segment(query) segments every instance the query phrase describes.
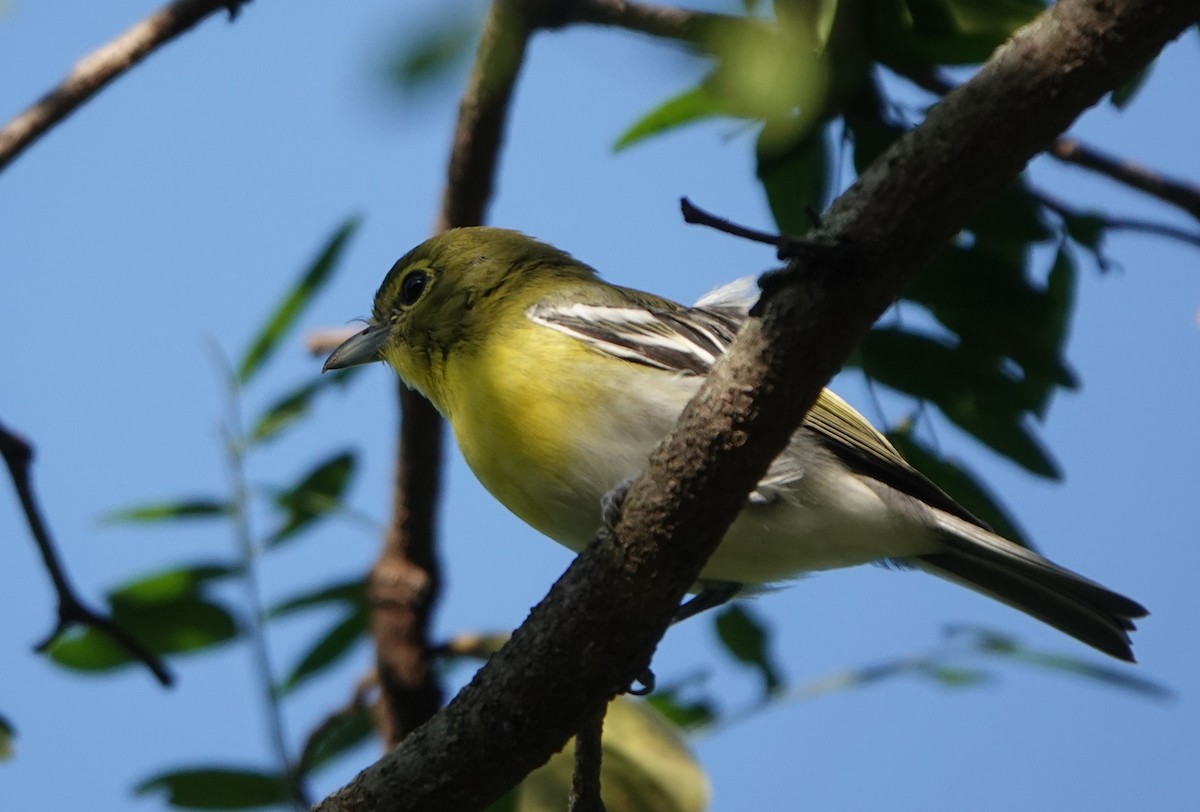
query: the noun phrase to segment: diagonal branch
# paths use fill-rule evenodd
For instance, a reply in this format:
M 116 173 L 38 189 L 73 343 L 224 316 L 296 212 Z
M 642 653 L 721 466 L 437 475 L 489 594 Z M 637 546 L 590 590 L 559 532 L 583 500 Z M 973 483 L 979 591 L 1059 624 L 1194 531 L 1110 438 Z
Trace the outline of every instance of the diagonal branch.
M 232 20 L 246 0 L 176 0 L 159 9 L 112 40 L 79 60 L 63 80 L 34 104 L 11 120 L 0 131 L 0 172 L 42 135 L 112 81 L 142 60 L 157 48 L 193 27 L 204 18 L 225 8 Z
M 1119 158 L 1069 137 L 1062 137 L 1055 140 L 1048 153 L 1062 162 L 1069 163 L 1103 174 L 1111 179 L 1143 192 L 1182 209 L 1196 219 L 1200 221 L 1200 185 L 1174 178 L 1130 160 Z
M 319 810 L 480 809 L 545 760 L 644 667 L 678 603 L 759 479 L 823 386 L 915 272 L 1083 110 L 1137 70 L 1196 19 L 1194 0 L 1062 0 L 1021 31 L 970 81 L 931 110 L 925 122 L 893 144 L 832 207 L 816 237 L 829 248 L 826 262 L 790 266 L 757 319 L 749 322 L 632 487 L 614 532 L 599 534 L 513 636 L 451 704 L 347 786 L 317 806 Z
M 1090 170 L 1177 207 L 1200 221 L 1200 185 L 1170 176 L 1131 160 L 1112 155 L 1068 135 L 1055 138 L 1046 152 L 1057 160 Z M 932 94 L 943 96 L 953 91 L 956 86 L 952 81 L 939 73 L 921 68 L 902 67 L 904 76 Z M 1164 236 L 1176 236 L 1168 226 L 1160 229 L 1141 229 L 1153 232 L 1162 231 Z
M 105 634 L 135 659 L 143 663 L 166 688 L 173 684 L 173 676 L 160 659 L 112 619 L 87 607 L 78 596 L 68 580 L 63 566 L 37 504 L 29 474 L 34 450 L 26 441 L 0 424 L 0 453 L 8 469 L 30 530 L 40 551 L 58 598 L 57 621 L 54 629 L 36 648 L 40 651 L 47 649 L 59 635 L 77 623 Z

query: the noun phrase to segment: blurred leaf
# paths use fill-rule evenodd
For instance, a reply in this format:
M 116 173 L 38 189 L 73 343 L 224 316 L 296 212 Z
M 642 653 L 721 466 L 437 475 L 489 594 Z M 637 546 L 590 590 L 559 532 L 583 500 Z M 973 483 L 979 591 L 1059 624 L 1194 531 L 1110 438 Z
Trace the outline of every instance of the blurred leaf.
M 251 434 L 252 442 L 261 443 L 272 439 L 297 420 L 306 414 L 314 398 L 323 391 L 332 387 L 344 388 L 352 376 L 364 368 L 360 366 L 338 370 L 324 374 L 286 394 L 274 402 L 257 420 Z
M 1125 690 L 1137 692 L 1150 698 L 1163 700 L 1172 698 L 1175 694 L 1166 686 L 1117 667 L 1113 667 L 1058 654 L 1020 649 L 1005 655 L 1027 664 L 1075 676 L 1079 676 Z
M 485 812 L 519 812 L 520 808 L 518 802 L 519 788 L 514 788 L 508 792 L 488 807 L 486 808 Z
M 105 524 L 132 523 L 146 523 L 185 519 L 224 517 L 230 514 L 231 509 L 227 501 L 207 498 L 195 498 L 171 502 L 150 503 L 111 512 L 102 516 L 100 521 Z
M 423 88 L 442 78 L 464 63 L 469 58 L 478 35 L 479 21 L 463 13 L 461 8 L 435 21 L 406 43 L 390 64 L 388 73 L 403 92 L 410 93 Z
M 238 633 L 238 624 L 228 609 L 202 596 L 204 584 L 233 574 L 233 569 L 224 565 L 198 565 L 165 571 L 141 578 L 108 593 L 111 618 L 152 652 L 163 654 L 183 653 L 209 647 L 233 639 Z M 102 632 L 82 628 L 69 631 L 54 642 L 48 653 L 53 661 L 66 667 L 84 671 L 107 671 L 132 662 L 130 655 Z
M 1155 62 L 1151 62 L 1138 71 L 1112 91 L 1110 98 L 1111 104 L 1122 111 L 1130 103 L 1145 84 L 1151 73 Z
M 1071 239 L 1093 252 L 1098 251 L 1106 233 L 1106 223 L 1103 217 L 1089 212 L 1073 213 L 1061 212 L 1060 216 L 1067 232 Z
M 1028 243 L 1047 241 L 1054 235 L 1043 219 L 1041 203 L 1030 192 L 1023 178 L 1019 177 L 985 205 L 971 220 L 969 229 L 979 241 L 1013 243 L 1012 253 L 1024 251 Z
M 755 617 L 743 606 L 736 605 L 720 611 L 716 616 L 715 625 L 721 643 L 737 660 L 756 669 L 762 678 L 764 693 L 774 692 L 782 683 L 770 652 L 769 639 L 770 634 L 767 625 Z
M 643 812 L 701 812 L 707 808 L 709 792 L 707 780 L 701 768 L 689 751 L 679 730 L 647 704 L 627 697 L 619 697 L 609 704 L 602 737 L 601 796 L 607 809 Z M 522 812 L 559 812 L 566 808 L 572 774 L 574 741 L 545 765 L 531 773 L 517 788 L 517 811 Z
M 1058 479 L 1061 475 L 1054 461 L 1025 424 L 1027 413 L 1036 406 L 1029 394 L 1003 367 L 998 359 L 982 356 L 961 345 L 953 347 L 930 337 L 893 328 L 876 328 L 870 332 L 860 348 L 861 365 L 872 378 L 897 390 L 934 403 L 949 419 L 999 453 L 1038 475 Z
M 375 734 L 375 720 L 371 709 L 363 705 L 354 705 L 332 715 L 318 726 L 308 737 L 299 761 L 300 765 L 299 770 L 302 775 L 310 774 Z
M 298 317 L 322 286 L 327 282 L 336 266 L 348 241 L 360 224 L 360 217 L 351 217 L 339 227 L 301 277 L 279 305 L 253 341 L 239 365 L 238 378 L 243 383 L 248 382 L 267 360 L 294 325 Z
M 958 625 L 947 628 L 950 635 L 970 637 L 973 648 L 980 653 L 1002 658 L 1017 663 L 1060 672 L 1073 676 L 1080 676 L 1115 687 L 1136 692 L 1153 699 L 1168 699 L 1173 697 L 1173 692 L 1164 685 L 1139 676 L 1130 671 L 1128 666 L 1112 666 L 1061 654 L 1033 650 L 1024 646 L 1011 636 L 984 627 Z
M 270 609 L 268 613 L 268 617 L 279 618 L 301 610 L 335 604 L 342 604 L 355 611 L 366 612 L 366 579 L 359 577 L 316 589 L 293 597 L 281 602 Z
M 951 245 L 942 250 L 909 287 L 904 297 L 927 308 L 936 319 L 961 339 L 956 351 L 975 357 L 980 367 L 1004 371 L 1007 362 L 1016 363 L 1020 373 L 1004 372 L 1013 409 L 1043 417 L 1052 396 L 1059 388 L 1075 389 L 1079 382 L 1063 358 L 1070 317 L 1074 304 L 1075 270 L 1068 254 L 1060 251 L 1043 287 L 1031 283 L 1026 265 L 1031 255 L 1025 248 L 993 241 L 976 242 L 973 246 Z
M 170 569 L 140 577 L 110 592 L 109 599 L 113 605 L 136 603 L 152 603 L 197 596 L 207 583 L 227 577 L 236 573 L 238 569 L 222 563 L 204 563 Z
M 277 506 L 285 512 L 284 524 L 267 540 L 267 547 L 273 547 L 294 536 L 324 515 L 339 508 L 344 494 L 350 483 L 356 464 L 356 457 L 353 452 L 343 451 L 321 462 L 290 489 L 277 493 L 274 498 Z
M 615 143 L 613 149 L 617 152 L 655 135 L 659 135 L 680 126 L 724 114 L 718 102 L 710 93 L 706 85 L 702 83 L 668 99 L 644 115 L 622 133 Z
M 934 663 L 929 663 L 918 669 L 918 672 L 932 679 L 941 685 L 949 688 L 972 687 L 988 680 L 989 676 L 983 671 Z
M 830 91 L 830 69 L 822 53 L 821 31 L 805 25 L 793 26 L 726 26 L 713 30 L 710 44 L 717 59 L 715 70 L 702 82 L 708 93 L 728 115 L 765 121 L 790 120 L 792 124 L 791 136 L 802 138 L 813 133 L 825 114 Z
M 878 0 L 867 6 L 866 41 L 875 58 L 890 67 L 902 68 L 976 64 L 983 62 L 1018 29 L 1044 10 L 1041 0 Z
M 286 802 L 290 796 L 285 779 L 272 773 L 233 768 L 212 767 L 163 773 L 145 780 L 136 786 L 135 793 L 140 796 L 165 791 L 167 804 L 178 808 L 199 809 L 242 809 L 269 806 Z
M 779 232 L 792 235 L 804 235 L 813 225 L 812 213 L 822 211 L 830 193 L 831 171 L 827 134 L 822 128 L 801 138 L 792 138 L 786 145 L 780 143 L 779 137 L 771 134 L 772 124 L 768 123 L 761 132 L 756 146 L 756 175 L 762 184 Z
M 7 718 L 2 714 L 0 714 L 0 762 L 10 759 L 14 754 L 13 741 L 15 737 L 15 729 Z
M 1026 538 L 1024 533 L 1001 503 L 973 474 L 956 463 L 935 453 L 917 439 L 908 426 L 888 431 L 888 437 L 905 459 L 944 490 L 957 502 L 999 534 L 1030 549 L 1035 549 Z
M 313 645 L 309 649 L 279 687 L 278 693 L 281 697 L 292 691 L 307 679 L 327 669 L 348 654 L 358 642 L 365 639 L 367 630 L 366 614 L 356 612 L 346 617 L 335 625 Z
M 677 692 L 669 690 L 657 690 L 645 700 L 667 719 L 682 729 L 687 729 L 711 724 L 716 718 L 716 713 L 711 701 L 704 699 L 688 701 L 683 700 Z

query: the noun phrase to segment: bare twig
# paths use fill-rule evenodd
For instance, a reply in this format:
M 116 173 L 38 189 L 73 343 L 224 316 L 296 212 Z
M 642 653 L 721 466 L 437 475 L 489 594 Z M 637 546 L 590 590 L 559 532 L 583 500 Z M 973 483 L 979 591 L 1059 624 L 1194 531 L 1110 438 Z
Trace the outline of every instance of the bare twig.
M 568 812 L 606 812 L 601 794 L 602 738 L 604 720 L 607 703 L 595 713 L 586 719 L 575 735 L 575 743 L 572 780 L 568 804 Z
M 80 106 L 106 85 L 135 65 L 157 48 L 191 28 L 207 16 L 223 9 L 227 10 L 231 20 L 246 0 L 177 0 L 161 8 L 133 26 L 117 37 L 79 60 L 68 74 L 56 87 L 0 129 L 0 171 L 49 129 Z
M 656 37 L 679 40 L 705 48 L 713 46 L 713 34 L 719 31 L 729 33 L 739 29 L 769 29 L 773 24 L 766 21 L 739 16 L 702 12 L 681 8 L 615 0 L 579 0 L 568 5 L 564 16 L 569 16 L 569 21 L 616 27 L 648 34 Z
M 1030 191 L 1042 205 L 1061 216 L 1078 217 L 1087 216 L 1093 218 L 1100 227 L 1107 230 L 1127 230 L 1177 240 L 1200 248 L 1200 233 L 1194 232 L 1157 222 L 1138 218 L 1128 218 L 1116 217 L 1093 211 L 1083 211 L 1072 206 L 1065 201 L 1045 191 L 1031 187 Z
M 1074 138 L 1062 137 L 1055 140 L 1048 153 L 1059 160 L 1101 173 L 1110 178 L 1180 208 L 1200 221 L 1200 185 L 1171 177 L 1130 160 L 1107 154 Z
M 1132 160 L 1109 154 L 1074 137 L 1061 136 L 1054 139 L 1046 153 L 1058 160 L 1090 170 L 1177 207 L 1200 221 L 1200 185 L 1164 174 Z M 946 95 L 958 86 L 940 73 L 920 69 L 904 72 L 905 76 L 922 88 L 937 95 Z M 1136 229 L 1190 241 L 1185 232 L 1140 221 L 1116 221 L 1139 223 Z M 1140 225 L 1152 226 L 1143 229 Z
M 29 474 L 34 452 L 29 443 L 0 424 L 0 450 L 10 474 L 25 517 L 52 581 L 58 599 L 57 620 L 54 630 L 36 648 L 39 652 L 48 649 L 58 637 L 73 625 L 79 624 L 105 634 L 135 659 L 143 663 L 165 687 L 173 684 L 173 676 L 158 656 L 151 652 L 112 619 L 88 608 L 77 595 L 68 580 L 63 566 L 37 504 Z
M 828 211 L 818 234 L 824 243 L 856 245 L 846 261 L 813 266 L 773 293 L 761 319 L 750 320 L 686 408 L 670 437 L 652 454 L 646 471 L 632 485 L 614 529 L 593 540 L 509 641 L 447 707 L 345 787 L 318 805 L 319 811 L 483 808 L 564 744 L 602 700 L 624 689 L 644 666 L 683 596 L 743 505 L 745 496 L 764 474 L 826 382 L 919 268 L 1085 109 L 1143 65 L 1195 20 L 1194 0 L 1127 0 L 1121 3 L 1062 0 L 1016 34 L 971 81 L 931 110 L 924 123 L 895 142 Z
M 760 231 L 744 226 L 739 225 L 729 220 L 710 213 L 694 205 L 686 196 L 680 199 L 681 211 L 684 221 L 690 224 L 703 225 L 734 236 L 770 245 L 780 250 L 786 238 L 778 234 Z

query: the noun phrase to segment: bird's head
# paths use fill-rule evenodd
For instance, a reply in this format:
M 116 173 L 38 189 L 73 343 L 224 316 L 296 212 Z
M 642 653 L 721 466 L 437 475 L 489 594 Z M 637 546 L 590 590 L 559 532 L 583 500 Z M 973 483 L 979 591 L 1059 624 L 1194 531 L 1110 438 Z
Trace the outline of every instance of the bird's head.
M 376 293 L 372 315 L 364 329 L 340 345 L 325 362 L 324 372 L 382 360 L 388 362 L 405 380 L 419 388 L 432 369 L 452 352 L 459 352 L 480 341 L 487 330 L 495 330 L 512 307 L 522 310 L 564 278 L 590 278 L 595 272 L 563 251 L 514 231 L 487 227 L 472 227 L 448 230 L 413 248 L 393 265 Z

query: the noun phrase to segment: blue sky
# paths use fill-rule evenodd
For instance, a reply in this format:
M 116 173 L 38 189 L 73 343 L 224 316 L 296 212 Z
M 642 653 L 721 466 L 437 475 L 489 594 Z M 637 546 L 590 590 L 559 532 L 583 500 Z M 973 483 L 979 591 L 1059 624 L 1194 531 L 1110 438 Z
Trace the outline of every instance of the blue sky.
M 211 19 L 120 80 L 0 174 L 0 418 L 36 443 L 39 495 L 78 587 L 95 602 L 115 584 L 158 567 L 234 554 L 225 528 L 144 529 L 98 525 L 106 511 L 152 499 L 221 492 L 226 478 L 215 429 L 224 409 L 208 342 L 236 358 L 272 306 L 336 225 L 355 212 L 365 216 L 342 271 L 304 319 L 304 329 L 339 325 L 367 313 L 375 287 L 395 258 L 428 234 L 438 204 L 458 87 L 400 104 L 378 79 L 388 51 L 434 3 L 258 1 L 232 25 Z M 980 472 L 1051 558 L 1144 602 L 1153 613 L 1135 637 L 1136 673 L 1172 687 L 1177 698 L 1164 704 L 1063 675 L 1002 666 L 983 687 L 952 691 L 909 678 L 779 708 L 699 740 L 695 747 L 713 782 L 713 809 L 1188 809 L 1200 791 L 1200 649 L 1197 645 L 1200 485 L 1200 272 L 1196 253 L 1158 239 L 1122 235 L 1107 246 L 1119 270 L 1083 272 L 1069 354 L 1084 388 L 1055 401 L 1042 433 L 1067 474 L 1062 484 L 1037 481 L 943 425 L 936 441 Z M 618 31 L 574 30 L 537 37 L 518 90 L 490 221 L 550 240 L 600 269 L 609 280 L 690 301 L 724 280 L 770 267 L 770 251 L 679 222 L 679 195 L 740 221 L 769 229 L 769 214 L 753 178 L 748 132 L 731 122 L 694 127 L 613 156 L 611 144 L 629 122 L 698 76 L 696 64 L 672 46 Z M 181 685 L 163 693 L 138 669 L 96 679 L 72 675 L 29 652 L 52 625 L 53 597 L 7 485 L 0 487 L 1 568 L 0 709 L 18 727 L 17 755 L 0 766 L 0 804 L 9 809 L 157 809 L 161 800 L 131 798 L 132 784 L 152 772 L 198 762 L 271 765 L 248 653 L 241 646 L 174 661 Z M 1011 610 L 922 574 L 863 568 L 811 577 L 753 604 L 777 629 L 776 647 L 791 683 L 935 647 L 947 623 L 979 624 L 1012 633 L 1031 646 L 1087 658 L 1084 648 Z M 439 635 L 516 626 L 570 559 L 494 503 L 455 456 L 442 509 L 448 593 L 436 619 Z M 45 91 L 77 58 L 148 12 L 152 4 L 11 1 L 0 21 L 0 113 L 5 120 Z M 287 482 L 315 459 L 351 445 L 366 455 L 351 502 L 366 515 L 384 517 L 394 418 L 390 373 L 378 367 L 348 392 L 322 401 L 311 424 L 251 463 L 254 482 Z M 1102 106 L 1074 130 L 1099 145 L 1183 177 L 1200 178 L 1200 109 L 1194 103 L 1200 52 L 1194 32 L 1172 47 L 1125 115 Z M 374 557 L 372 530 L 343 521 L 283 549 L 265 564 L 264 589 L 271 598 L 361 571 Z M 709 668 L 714 688 L 732 708 L 755 698 L 754 678 L 724 661 L 703 619 L 670 631 L 656 663 L 662 681 Z M 1174 211 L 1042 158 L 1034 169 L 1058 195 L 1188 226 Z M 287 708 L 293 740 L 341 701 L 370 660 L 365 649 L 331 678 L 305 688 Z M 245 400 L 250 414 L 316 369 L 297 337 Z M 271 645 L 281 671 L 323 622 L 307 618 L 284 625 Z M 878 415 L 856 375 L 845 374 L 836 387 L 877 422 L 905 414 L 888 399 Z M 375 756 L 366 748 L 324 775 L 316 789 L 329 792 Z

